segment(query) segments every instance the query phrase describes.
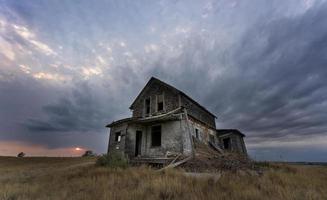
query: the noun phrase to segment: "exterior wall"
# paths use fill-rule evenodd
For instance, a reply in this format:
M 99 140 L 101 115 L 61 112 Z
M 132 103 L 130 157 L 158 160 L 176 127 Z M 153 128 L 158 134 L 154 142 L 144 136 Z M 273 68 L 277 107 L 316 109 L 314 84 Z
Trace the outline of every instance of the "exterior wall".
M 142 131 L 141 150 L 141 156 L 150 157 L 163 157 L 169 152 L 174 154 L 181 153 L 188 156 L 191 152 L 191 144 L 189 140 L 188 133 L 187 125 L 184 120 L 177 120 L 175 121 L 168 121 L 164 122 L 154 123 L 148 125 L 128 124 L 130 125 L 125 124 L 117 126 L 111 128 L 110 134 L 109 145 L 109 152 L 118 152 L 123 153 L 129 157 L 129 158 L 133 158 L 135 155 L 136 135 L 136 131 Z M 161 125 L 161 147 L 151 147 L 151 127 L 157 125 Z M 119 131 L 127 133 L 123 135 L 120 142 L 115 142 L 115 136 L 114 134 Z
M 192 153 L 192 142 L 190 136 L 190 132 L 192 136 L 192 126 L 189 120 L 188 121 L 186 117 L 183 113 L 182 117 L 182 121 L 181 122 L 183 134 L 182 136 L 183 150 L 183 155 L 191 155 Z
M 139 125 L 134 124 L 130 124 L 128 127 L 127 133 L 126 136 L 127 136 L 126 139 L 125 154 L 128 155 L 129 158 L 131 158 L 135 156 L 136 140 L 136 131 L 142 131 L 142 139 L 143 139 L 146 129 L 146 127 Z M 143 145 L 143 140 L 142 143 L 141 141 L 142 145 Z M 141 148 L 143 148 L 142 146 Z
M 206 144 L 210 143 L 209 142 L 209 135 L 212 135 L 214 139 L 214 143 L 217 145 L 219 145 L 219 141 L 216 134 L 216 130 L 211 128 L 205 124 L 191 118 L 189 118 L 189 122 L 190 122 L 192 129 L 191 127 L 191 132 L 193 137 L 196 138 L 196 133 L 195 129 L 198 129 L 199 131 L 199 137 L 198 139 L 202 142 Z
M 142 147 L 141 152 L 142 156 L 153 157 L 161 157 L 166 156 L 167 152 L 174 153 L 182 153 L 183 151 L 183 145 L 182 141 L 183 139 L 182 137 L 184 133 L 182 126 L 181 121 L 168 121 L 166 122 L 153 124 L 146 127 L 146 132 L 144 133 L 144 137 L 142 137 Z M 152 147 L 151 144 L 151 127 L 157 125 L 161 125 L 161 146 L 159 147 Z
M 233 141 L 235 143 L 233 143 L 235 151 L 240 152 L 238 153 L 243 153 L 247 154 L 246 147 L 245 149 L 245 144 L 243 139 L 244 138 L 238 135 L 235 135 Z
M 181 95 L 181 105 L 187 109 L 188 114 L 197 119 L 207 124 L 213 128 L 216 128 L 215 121 L 215 117 L 211 115 L 200 107 L 187 98 L 185 96 Z
M 111 128 L 110 131 L 109 141 L 108 148 L 108 152 L 109 154 L 114 152 L 121 153 L 123 154 L 125 150 L 126 131 L 127 125 L 128 127 L 127 123 L 123 123 L 123 124 L 118 125 Z M 120 142 L 116 142 L 115 139 L 115 133 L 117 132 L 121 132 L 121 140 Z
M 231 147 L 230 151 L 235 152 L 247 154 L 247 153 L 244 141 L 242 136 L 241 136 L 237 134 L 226 134 L 228 135 L 219 136 L 220 144 L 221 144 L 221 148 L 224 149 L 223 143 L 223 139 L 228 138 L 230 138 L 230 143 Z
M 151 101 L 150 105 L 151 109 L 150 114 L 153 115 L 161 114 L 157 112 L 156 105 L 157 107 L 156 95 L 164 94 L 164 111 L 160 113 L 167 112 L 168 112 L 175 109 L 179 107 L 179 104 L 178 93 L 174 91 L 170 88 L 162 84 L 161 84 L 154 82 L 148 86 L 135 103 L 133 109 L 133 117 L 140 118 L 140 117 L 144 117 L 144 103 L 145 99 L 150 97 Z

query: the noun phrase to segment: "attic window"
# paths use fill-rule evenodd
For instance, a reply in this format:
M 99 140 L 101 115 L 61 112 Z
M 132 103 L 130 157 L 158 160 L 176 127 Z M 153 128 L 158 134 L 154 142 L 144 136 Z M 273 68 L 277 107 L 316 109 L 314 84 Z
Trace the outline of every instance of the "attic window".
M 153 147 L 157 147 L 161 146 L 161 125 L 157 125 L 159 126 L 153 126 L 151 130 L 151 146 Z
M 163 111 L 164 109 L 164 101 L 163 94 L 159 95 L 157 95 L 157 109 L 158 113 L 159 111 Z
M 115 142 L 120 142 L 121 140 L 121 132 L 116 132 L 115 135 Z
M 145 114 L 148 115 L 150 114 L 150 101 L 151 103 L 150 98 L 146 98 L 148 99 L 145 99 Z

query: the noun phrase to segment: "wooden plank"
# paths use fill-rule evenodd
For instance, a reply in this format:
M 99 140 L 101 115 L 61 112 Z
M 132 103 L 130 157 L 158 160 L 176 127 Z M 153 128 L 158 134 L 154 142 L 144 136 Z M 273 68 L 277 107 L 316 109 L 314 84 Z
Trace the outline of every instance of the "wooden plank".
M 176 156 L 169 164 L 170 165 L 174 163 L 180 156 L 180 155 Z
M 194 157 L 191 156 L 189 157 L 188 157 L 182 160 L 175 163 L 169 165 L 159 170 L 160 171 L 162 171 L 170 168 L 174 168 L 192 159 Z

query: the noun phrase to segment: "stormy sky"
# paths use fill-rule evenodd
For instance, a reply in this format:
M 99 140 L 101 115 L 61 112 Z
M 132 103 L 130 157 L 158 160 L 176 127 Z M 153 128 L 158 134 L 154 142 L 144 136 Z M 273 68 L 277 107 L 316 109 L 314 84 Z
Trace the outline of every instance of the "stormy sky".
M 216 123 L 218 128 L 237 128 L 247 135 L 245 142 L 252 158 L 264 160 L 309 161 L 327 161 L 327 2 L 316 0 L 234 0 L 213 0 L 183 1 L 179 0 L 143 1 L 94 1 L 84 0 L 76 1 L 62 0 L 34 1 L 0 0 L 0 155 L 16 155 L 20 150 L 30 155 L 53 155 L 68 156 L 81 154 L 73 148 L 90 149 L 98 153 L 105 153 L 108 142 L 108 130 L 104 128 L 108 122 L 132 115 L 128 108 L 149 78 L 154 76 L 182 90 L 218 116 Z

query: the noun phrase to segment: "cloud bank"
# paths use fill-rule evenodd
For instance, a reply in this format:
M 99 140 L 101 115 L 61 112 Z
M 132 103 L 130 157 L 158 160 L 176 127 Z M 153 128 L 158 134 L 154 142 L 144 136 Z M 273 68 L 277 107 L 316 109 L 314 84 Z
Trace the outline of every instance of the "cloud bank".
M 74 146 L 82 146 L 102 153 L 106 150 L 108 135 L 105 124 L 130 114 L 128 107 L 150 77 L 155 76 L 177 87 L 197 100 L 218 116 L 216 123 L 218 128 L 238 128 L 247 135 L 246 141 L 251 155 L 257 159 L 316 160 L 327 160 L 324 156 L 327 150 L 323 141 L 327 139 L 327 85 L 327 55 L 327 4 L 323 1 L 257 1 L 249 2 L 237 1 L 195 1 L 191 3 L 184 1 L 171 2 L 163 1 L 157 2 L 109 1 L 93 3 L 82 1 L 78 4 L 68 1 L 33 2 L 17 3 L 7 0 L 0 8 L 0 56 L 3 61 L 0 66 L 0 141 L 20 141 L 32 145 L 43 145 L 50 149 L 68 148 Z

